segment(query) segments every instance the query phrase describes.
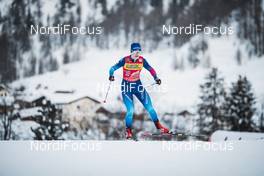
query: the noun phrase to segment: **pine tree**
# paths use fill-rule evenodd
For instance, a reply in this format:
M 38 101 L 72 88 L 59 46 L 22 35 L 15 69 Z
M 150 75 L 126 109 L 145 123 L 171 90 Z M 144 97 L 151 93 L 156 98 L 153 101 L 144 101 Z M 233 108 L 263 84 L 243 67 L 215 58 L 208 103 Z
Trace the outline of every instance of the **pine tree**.
M 239 76 L 239 79 L 234 83 L 232 85 L 229 96 L 226 99 L 226 116 L 227 114 L 229 121 L 230 119 L 231 130 L 238 131 L 254 131 L 255 127 L 255 125 L 253 121 L 252 122 L 252 118 L 256 110 L 254 106 L 255 102 L 255 98 L 253 93 L 252 91 L 252 87 L 250 83 L 246 77 Z
M 241 52 L 239 48 L 236 53 L 236 60 L 238 65 L 241 65 L 242 63 Z
M 35 135 L 35 140 L 56 140 L 61 139 L 61 135 L 68 129 L 69 125 L 69 123 L 62 120 L 62 117 L 59 115 L 57 110 L 53 104 L 52 105 L 50 101 L 47 101 L 47 103 L 43 104 L 41 114 L 43 115 L 35 121 L 39 124 L 41 125 L 35 129 L 31 128 L 32 131 Z
M 224 128 L 222 127 L 223 115 L 223 108 L 225 97 L 224 80 L 221 76 L 220 78 L 217 68 L 212 68 L 211 72 L 207 75 L 206 80 L 206 82 L 200 86 L 202 94 L 200 97 L 201 101 L 201 102 L 198 106 L 198 113 L 200 117 L 199 121 L 200 127 L 200 133 L 204 134 L 209 135 L 216 130 Z
M 13 129 L 12 128 L 12 122 L 18 118 L 18 116 L 16 112 L 15 114 L 15 109 L 13 104 L 14 102 L 14 101 L 11 97 L 7 96 L 1 96 L 0 94 L 0 140 L 9 140 L 13 139 L 15 134 Z
M 174 52 L 173 59 L 174 57 L 173 64 L 173 68 L 174 70 L 178 70 L 180 68 L 180 64 L 179 63 L 176 55 L 174 51 L 173 54 Z
M 63 58 L 63 64 L 68 64 L 70 62 L 70 58 L 68 52 L 68 51 L 66 48 Z
M 262 132 L 264 131 L 264 103 L 261 104 L 261 109 L 259 115 L 259 131 Z
M 262 112 L 260 116 L 260 121 L 259 130 L 262 132 L 264 132 L 264 113 Z
M 198 57 L 197 57 L 199 50 L 197 47 L 198 46 L 194 46 L 191 44 L 189 48 L 188 57 L 187 56 L 190 65 L 194 68 L 195 68 L 199 65 L 200 61 Z

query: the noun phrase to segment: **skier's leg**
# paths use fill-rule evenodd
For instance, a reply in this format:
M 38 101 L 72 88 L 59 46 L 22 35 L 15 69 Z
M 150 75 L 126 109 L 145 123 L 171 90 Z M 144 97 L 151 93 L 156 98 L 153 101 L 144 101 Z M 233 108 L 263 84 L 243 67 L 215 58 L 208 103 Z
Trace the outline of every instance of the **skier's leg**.
M 153 107 L 151 99 L 149 95 L 145 89 L 144 87 L 144 90 L 138 91 L 135 93 L 135 95 L 143 105 L 144 107 L 148 112 L 151 118 L 154 123 L 159 121 L 158 118 L 157 114 L 154 108 Z
M 132 126 L 133 118 L 134 108 L 133 101 L 133 97 L 132 93 L 126 92 L 122 92 L 122 95 L 123 101 L 125 105 L 127 110 L 125 118 L 126 128 L 131 128 Z
M 152 105 L 151 99 L 149 95 L 145 89 L 145 88 L 141 91 L 139 91 L 135 93 L 136 96 L 143 105 L 150 115 L 150 116 L 156 127 L 158 129 L 163 133 L 168 133 L 169 131 L 169 129 L 162 125 L 161 124 L 159 121 L 157 114 Z

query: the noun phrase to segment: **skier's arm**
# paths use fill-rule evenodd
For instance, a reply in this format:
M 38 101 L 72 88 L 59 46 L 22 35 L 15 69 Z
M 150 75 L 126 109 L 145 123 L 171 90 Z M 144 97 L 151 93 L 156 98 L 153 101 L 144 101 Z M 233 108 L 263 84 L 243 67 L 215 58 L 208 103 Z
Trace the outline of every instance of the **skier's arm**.
M 148 70 L 155 80 L 158 79 L 156 71 L 155 72 L 154 68 L 152 68 L 149 64 L 146 59 L 144 59 L 143 66 L 144 68 Z
M 109 75 L 110 77 L 114 75 L 115 70 L 119 69 L 120 67 L 124 66 L 125 62 L 125 58 L 121 58 L 123 59 L 119 60 L 119 62 L 112 66 L 109 71 Z

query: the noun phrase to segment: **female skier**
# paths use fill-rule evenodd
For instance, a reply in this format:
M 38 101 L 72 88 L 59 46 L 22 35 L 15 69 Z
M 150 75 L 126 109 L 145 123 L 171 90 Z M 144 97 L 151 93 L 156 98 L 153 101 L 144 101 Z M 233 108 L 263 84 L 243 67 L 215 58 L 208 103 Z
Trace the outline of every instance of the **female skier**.
M 143 86 L 140 80 L 140 73 L 143 67 L 149 71 L 158 85 L 161 85 L 161 80 L 157 76 L 156 72 L 148 63 L 146 59 L 140 56 L 141 52 L 141 47 L 139 43 L 131 43 L 131 54 L 128 56 L 126 56 L 113 66 L 109 69 L 109 80 L 114 82 L 114 72 L 121 67 L 123 67 L 123 78 L 121 88 L 123 101 L 125 105 L 127 110 L 125 118 L 126 130 L 126 138 L 131 139 L 133 135 L 132 132 L 132 124 L 134 108 L 133 99 L 133 95 L 137 97 L 144 107 L 148 112 L 157 129 L 159 129 L 161 133 L 167 133 L 170 131 L 166 127 L 162 126 L 158 118 L 157 114 L 152 105 L 150 97 L 146 90 Z

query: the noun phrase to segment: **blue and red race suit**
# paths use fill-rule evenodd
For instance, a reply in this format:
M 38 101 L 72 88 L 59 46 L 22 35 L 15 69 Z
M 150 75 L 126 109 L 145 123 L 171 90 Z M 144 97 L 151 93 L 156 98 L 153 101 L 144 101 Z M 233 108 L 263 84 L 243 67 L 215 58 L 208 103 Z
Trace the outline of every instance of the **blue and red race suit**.
M 110 76 L 113 76 L 115 71 L 121 67 L 123 67 L 123 78 L 121 88 L 123 101 L 126 107 L 127 111 L 125 118 L 126 125 L 127 129 L 132 127 L 133 117 L 134 110 L 133 95 L 135 95 L 143 105 L 150 115 L 151 118 L 153 122 L 155 122 L 159 121 L 158 118 L 157 114 L 152 105 L 151 99 L 149 95 L 143 86 L 140 80 L 140 73 L 143 67 L 149 71 L 155 80 L 157 79 L 157 75 L 155 70 L 149 65 L 146 59 L 140 56 L 139 58 L 134 61 L 131 57 L 130 55 L 121 59 L 120 61 L 110 68 L 109 73 Z

